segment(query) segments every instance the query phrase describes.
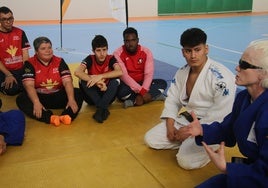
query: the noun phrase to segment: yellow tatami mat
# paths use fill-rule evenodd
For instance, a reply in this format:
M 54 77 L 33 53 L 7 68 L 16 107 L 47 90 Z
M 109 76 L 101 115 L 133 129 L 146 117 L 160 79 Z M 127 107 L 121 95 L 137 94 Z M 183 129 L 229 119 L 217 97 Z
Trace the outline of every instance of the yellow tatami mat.
M 186 188 L 191 187 L 220 172 L 211 164 L 201 169 L 189 171 L 181 169 L 177 164 L 175 156 L 177 151 L 167 150 L 155 150 L 147 148 L 144 144 L 143 139 L 145 132 L 159 122 L 159 118 L 164 104 L 161 100 L 143 106 L 124 109 L 121 103 L 117 102 L 113 103 L 110 108 L 111 116 L 102 124 L 96 123 L 92 118 L 95 108 L 84 103 L 79 115 L 69 126 L 63 125 L 55 127 L 26 117 L 26 129 L 24 142 L 22 146 L 8 146 L 8 150 L 4 155 L 0 156 L 0 187 L 9 188 L 27 188 L 31 187 L 52 188 L 70 187 L 81 188 L 137 188 L 156 188 L 160 187 L 171 188 L 175 187 Z M 15 97 L 0 95 L 3 102 L 2 111 L 13 109 L 17 109 L 15 101 Z M 239 155 L 238 149 L 226 149 L 228 161 L 232 155 Z M 61 113 L 57 109 L 54 113 Z M 70 65 L 71 69 L 76 65 Z M 75 78 L 74 83 L 78 84 Z
M 3 177 L 5 181 L 1 181 L 1 187 L 46 187 L 50 188 L 53 187 L 64 188 L 87 187 L 101 188 L 105 187 L 114 188 L 123 187 L 127 188 L 132 187 L 161 187 L 161 185 L 140 165 L 126 149 L 120 148 L 113 148 L 102 151 L 92 151 L 81 153 L 74 153 L 70 152 L 70 155 L 63 155 L 47 159 L 28 162 L 24 162 L 14 165 L 7 165 L 1 168 L 0 175 L 2 179 Z

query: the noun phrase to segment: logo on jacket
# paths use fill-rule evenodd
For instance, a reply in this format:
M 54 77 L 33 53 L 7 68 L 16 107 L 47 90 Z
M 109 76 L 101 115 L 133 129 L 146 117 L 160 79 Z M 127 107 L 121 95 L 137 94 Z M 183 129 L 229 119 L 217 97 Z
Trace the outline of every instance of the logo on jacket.
M 10 45 L 8 49 L 5 51 L 8 53 L 13 57 L 14 57 L 18 49 L 19 48 L 12 46 L 14 45 Z
M 223 97 L 224 96 L 229 95 L 229 91 L 226 87 L 226 83 L 224 82 L 218 82 L 216 85 L 216 90 L 222 92 Z
M 56 81 L 53 82 L 52 79 L 47 79 L 45 84 L 45 82 L 43 82 L 39 85 L 43 87 L 44 87 L 49 90 L 53 88 L 53 87 L 58 85 L 59 83 Z
M 143 63 L 143 59 L 141 58 L 138 59 L 138 64 L 142 64 Z

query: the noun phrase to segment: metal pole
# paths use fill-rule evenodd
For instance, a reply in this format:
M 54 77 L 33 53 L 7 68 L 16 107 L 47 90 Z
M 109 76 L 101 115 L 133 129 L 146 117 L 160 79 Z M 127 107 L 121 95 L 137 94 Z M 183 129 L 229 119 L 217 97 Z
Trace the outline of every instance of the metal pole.
M 125 0 L 125 4 L 126 14 L 126 25 L 128 29 L 128 2 L 129 1 Z
M 60 0 L 60 47 L 62 50 L 62 15 L 63 17 L 62 13 L 62 9 L 63 1 L 65 0 Z

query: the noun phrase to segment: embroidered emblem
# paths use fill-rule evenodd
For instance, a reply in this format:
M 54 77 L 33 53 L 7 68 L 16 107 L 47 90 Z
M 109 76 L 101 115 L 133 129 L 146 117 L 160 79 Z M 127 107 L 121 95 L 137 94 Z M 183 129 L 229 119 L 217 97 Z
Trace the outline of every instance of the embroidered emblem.
M 142 64 L 143 62 L 142 58 L 139 58 L 138 60 L 138 64 Z
M 226 83 L 224 82 L 219 82 L 216 84 L 216 88 L 214 88 L 218 91 L 222 92 L 223 97 L 224 96 L 229 95 L 229 91 L 226 87 Z

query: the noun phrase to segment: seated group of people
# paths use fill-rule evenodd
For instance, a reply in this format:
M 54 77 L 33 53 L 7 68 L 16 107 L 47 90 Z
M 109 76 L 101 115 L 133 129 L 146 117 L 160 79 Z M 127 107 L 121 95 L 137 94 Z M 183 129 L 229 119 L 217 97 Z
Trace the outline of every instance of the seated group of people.
M 0 7 L 0 42 L 0 55 L 0 73 L 1 91 L 6 94 L 13 95 L 18 94 L 16 101 L 17 105 L 27 116 L 43 122 L 57 126 L 61 123 L 70 124 L 78 114 L 83 101 L 96 106 L 96 111 L 92 117 L 100 123 L 107 119 L 110 113 L 108 107 L 117 98 L 123 102 L 124 107 L 139 106 L 157 100 L 165 100 L 164 107 L 161 117 L 161 122 L 146 133 L 144 139 L 148 146 L 155 149 L 179 149 L 176 157 L 179 165 L 185 169 L 196 169 L 205 166 L 211 159 L 222 173 L 202 183 L 197 187 L 264 187 L 268 185 L 268 63 L 268 40 L 263 40 L 252 42 L 243 53 L 236 68 L 236 76 L 226 67 L 208 57 L 207 34 L 199 28 L 191 28 L 184 31 L 179 39 L 182 47 L 182 54 L 186 61 L 186 65 L 178 69 L 167 92 L 167 98 L 163 94 L 167 86 L 166 80 L 160 79 L 154 79 L 154 63 L 153 56 L 149 49 L 140 45 L 137 30 L 130 27 L 124 30 L 123 34 L 124 44 L 111 55 L 108 54 L 108 44 L 106 38 L 97 34 L 92 41 L 92 54 L 88 55 L 77 68 L 73 74 L 79 78 L 79 88 L 73 88 L 71 72 L 63 59 L 54 55 L 51 41 L 46 37 L 37 37 L 33 43 L 35 55 L 29 58 L 28 51 L 30 45 L 24 32 L 18 28 L 12 26 L 14 20 L 12 12 L 6 7 Z M 23 114 L 17 109 L 11 122 L 20 122 L 21 126 L 15 134 L 17 139 L 9 139 L 10 132 L 6 129 L 5 121 L 1 121 L 0 130 L 0 152 L 4 152 L 7 144 L 22 144 L 25 122 Z M 231 148 L 237 143 L 240 151 L 245 157 L 231 163 L 226 161 L 224 154 L 224 144 Z M 247 87 L 238 94 L 235 99 L 236 85 Z M 63 108 L 61 115 L 54 115 L 51 109 Z M 11 116 L 2 117 L 6 112 L 0 113 L 0 118 L 7 118 Z

